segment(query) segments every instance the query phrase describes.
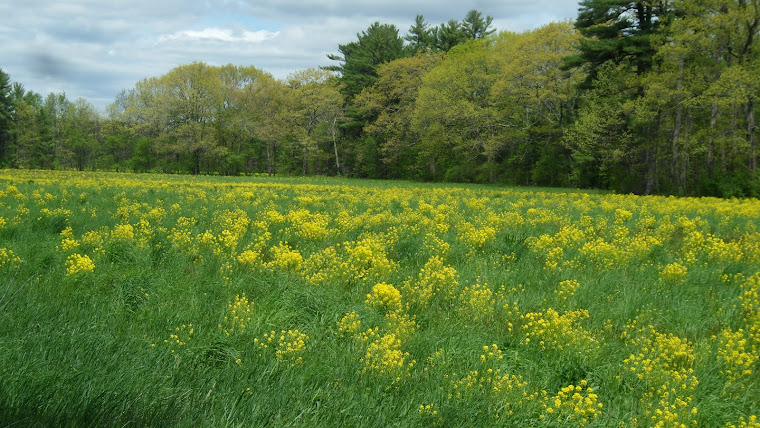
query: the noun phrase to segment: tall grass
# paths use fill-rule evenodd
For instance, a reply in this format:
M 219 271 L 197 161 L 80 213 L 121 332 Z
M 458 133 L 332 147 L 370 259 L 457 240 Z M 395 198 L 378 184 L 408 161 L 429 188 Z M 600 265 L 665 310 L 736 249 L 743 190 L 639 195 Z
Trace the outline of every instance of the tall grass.
M 319 178 L 237 178 L 0 170 L 0 425 L 86 426 L 90 425 L 349 426 L 429 425 L 434 426 L 677 426 L 746 426 L 760 411 L 760 297 L 760 203 L 756 200 L 683 199 L 475 186 L 445 186 Z

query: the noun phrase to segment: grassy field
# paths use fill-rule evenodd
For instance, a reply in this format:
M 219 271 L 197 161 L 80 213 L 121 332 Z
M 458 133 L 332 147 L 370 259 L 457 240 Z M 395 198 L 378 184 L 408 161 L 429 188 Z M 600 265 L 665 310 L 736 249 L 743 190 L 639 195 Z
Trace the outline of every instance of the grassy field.
M 202 177 L 0 170 L 0 426 L 263 426 L 664 426 L 757 427 L 760 404 L 760 201 L 752 200 L 688 199 L 488 187 L 318 179 Z

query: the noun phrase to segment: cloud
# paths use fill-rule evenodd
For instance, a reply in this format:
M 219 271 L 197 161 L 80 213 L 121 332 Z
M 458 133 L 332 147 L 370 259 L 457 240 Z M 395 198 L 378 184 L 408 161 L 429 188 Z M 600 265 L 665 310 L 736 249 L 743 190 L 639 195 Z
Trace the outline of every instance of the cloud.
M 23 2 L 0 2 L 0 13 L 4 22 L 0 29 L 0 68 L 11 75 L 11 79 L 44 96 L 51 92 L 65 92 L 69 98 L 84 97 L 101 109 L 112 101 L 121 89 L 133 87 L 140 79 L 164 74 L 179 65 L 200 61 L 213 65 L 233 64 L 254 66 L 282 79 L 297 70 L 331 64 L 326 54 L 338 52 L 338 45 L 354 41 L 359 33 L 375 22 L 394 24 L 403 36 L 420 13 L 432 26 L 453 19 L 461 20 L 469 10 L 474 8 L 494 17 L 494 26 L 499 30 L 521 31 L 538 27 L 552 21 L 574 18 L 577 12 L 577 0 L 475 0 L 469 3 L 458 0 L 381 0 L 359 2 L 343 0 L 114 0 L 107 2 L 88 0 L 27 0 Z
M 42 51 L 43 52 L 37 52 L 30 55 L 30 71 L 36 76 L 43 78 L 49 78 L 57 79 L 69 77 L 70 72 L 70 65 L 67 60 L 56 56 L 50 53 Z
M 166 35 L 159 36 L 159 42 L 176 41 L 218 41 L 236 43 L 259 43 L 274 39 L 279 35 L 279 31 L 274 32 L 265 30 L 236 32 L 231 29 L 217 28 L 207 28 L 200 31 L 185 30 Z

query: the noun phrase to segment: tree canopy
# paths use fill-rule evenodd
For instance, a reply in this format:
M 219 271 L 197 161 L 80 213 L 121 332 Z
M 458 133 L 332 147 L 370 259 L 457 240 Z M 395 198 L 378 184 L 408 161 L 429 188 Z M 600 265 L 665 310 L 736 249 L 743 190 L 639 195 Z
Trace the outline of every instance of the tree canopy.
M 103 113 L 84 100 L 69 100 L 65 93 L 35 94 L 0 70 L 0 165 L 25 168 L 70 168 L 201 173 L 336 174 L 364 177 L 484 182 L 611 189 L 620 192 L 731 196 L 760 196 L 760 175 L 757 169 L 758 144 L 757 105 L 760 94 L 760 3 L 755 0 L 689 0 L 659 1 L 583 0 L 575 21 L 554 23 L 523 33 L 494 30 L 492 17 L 471 9 L 462 20 L 450 19 L 435 25 L 419 14 L 403 36 L 394 25 L 375 22 L 349 42 L 338 45 L 332 66 L 297 71 L 280 80 L 253 66 L 184 64 L 155 77 L 148 77 L 121 91 Z

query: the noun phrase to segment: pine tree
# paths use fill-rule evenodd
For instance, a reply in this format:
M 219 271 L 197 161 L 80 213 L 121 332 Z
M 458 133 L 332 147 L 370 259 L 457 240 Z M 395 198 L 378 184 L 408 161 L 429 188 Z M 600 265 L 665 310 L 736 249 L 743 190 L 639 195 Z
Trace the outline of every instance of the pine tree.
M 439 26 L 433 29 L 434 45 L 436 50 L 447 52 L 457 45 L 468 39 L 463 29 L 461 23 L 453 19 L 439 25 Z
M 653 57 L 657 49 L 653 37 L 670 22 L 671 9 L 666 1 L 585 0 L 580 3 L 579 13 L 575 25 L 581 34 L 586 37 L 580 44 L 580 53 L 565 60 L 564 68 L 571 68 L 585 65 L 589 65 L 589 73 L 584 85 L 588 88 L 597 75 L 600 66 L 609 61 L 619 64 L 627 61 L 639 75 L 647 71 L 653 66 Z
M 414 23 L 410 28 L 407 34 L 404 38 L 409 43 L 408 47 L 412 52 L 416 52 L 430 50 L 433 48 L 433 37 L 431 28 L 422 15 L 417 15 Z
M 9 129 L 11 124 L 11 120 L 13 108 L 11 96 L 11 87 L 10 76 L 1 69 L 0 70 L 0 165 L 5 164 L 7 160 L 7 154 L 10 137 Z
M 324 69 L 340 73 L 340 80 L 343 85 L 343 93 L 347 100 L 351 99 L 363 89 L 373 84 L 377 79 L 377 66 L 405 56 L 404 41 L 398 34 L 398 30 L 394 25 L 375 22 L 368 29 L 357 35 L 357 40 L 344 45 L 339 45 L 340 55 L 328 54 L 329 59 L 342 62 L 341 65 L 324 67 Z
M 462 22 L 462 30 L 466 37 L 470 39 L 481 39 L 494 33 L 496 29 L 489 29 L 494 18 L 486 15 L 485 19 L 480 11 L 474 9 L 469 11 Z

